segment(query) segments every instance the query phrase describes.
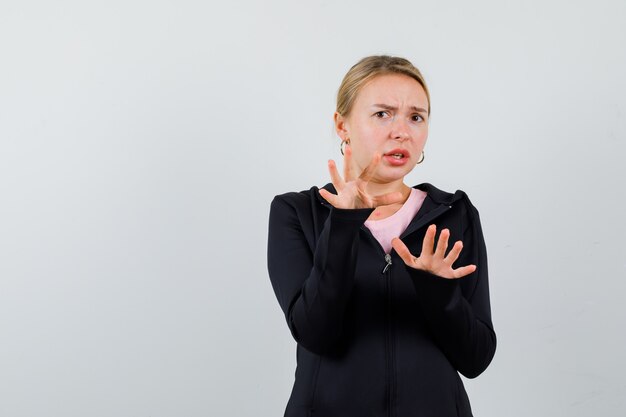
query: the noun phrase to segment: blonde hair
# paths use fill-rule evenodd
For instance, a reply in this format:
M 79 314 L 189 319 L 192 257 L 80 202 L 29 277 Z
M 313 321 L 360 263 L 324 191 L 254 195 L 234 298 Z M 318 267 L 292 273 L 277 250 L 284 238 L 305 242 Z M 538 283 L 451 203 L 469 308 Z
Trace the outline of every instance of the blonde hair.
M 430 95 L 425 81 L 420 71 L 408 60 L 400 57 L 395 57 L 384 55 L 366 57 L 357 62 L 345 75 L 337 93 L 337 103 L 336 110 L 341 116 L 347 117 L 351 110 L 357 95 L 363 86 L 368 82 L 377 76 L 388 74 L 400 74 L 405 75 L 414 79 L 422 86 L 426 94 L 428 101 L 428 113 L 430 116 Z

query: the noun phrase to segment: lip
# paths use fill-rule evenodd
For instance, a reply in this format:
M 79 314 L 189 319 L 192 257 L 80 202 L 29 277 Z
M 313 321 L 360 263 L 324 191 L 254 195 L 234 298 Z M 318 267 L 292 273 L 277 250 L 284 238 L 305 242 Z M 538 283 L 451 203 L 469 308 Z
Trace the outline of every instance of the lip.
M 408 159 L 410 158 L 410 154 L 408 150 L 401 148 L 396 148 L 384 153 L 384 156 L 389 156 L 393 154 L 403 154 L 404 156 L 404 158 Z
M 399 148 L 395 148 L 383 154 L 383 159 L 388 163 L 393 166 L 400 166 L 404 165 L 408 162 L 410 157 L 410 153 L 405 149 Z M 394 154 L 402 154 L 404 158 L 397 159 L 392 156 Z

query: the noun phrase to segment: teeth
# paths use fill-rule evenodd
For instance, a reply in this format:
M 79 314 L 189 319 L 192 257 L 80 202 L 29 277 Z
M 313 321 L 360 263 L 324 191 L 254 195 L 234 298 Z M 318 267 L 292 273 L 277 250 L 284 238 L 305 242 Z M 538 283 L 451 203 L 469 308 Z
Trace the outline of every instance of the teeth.
M 392 154 L 390 155 L 396 159 L 401 159 L 403 158 L 403 154 L 395 153 L 397 154 Z

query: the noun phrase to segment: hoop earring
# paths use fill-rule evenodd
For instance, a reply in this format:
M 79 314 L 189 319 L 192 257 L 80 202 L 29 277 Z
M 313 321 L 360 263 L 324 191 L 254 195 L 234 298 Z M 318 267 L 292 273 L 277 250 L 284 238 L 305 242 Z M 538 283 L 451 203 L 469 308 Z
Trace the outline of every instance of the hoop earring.
M 347 140 L 342 140 L 340 144 L 340 151 L 343 156 L 344 154 L 344 150 L 345 144 L 350 144 L 349 139 L 345 139 Z
M 425 155 L 424 151 L 422 151 L 420 160 L 415 164 L 417 165 L 421 164 L 424 160 L 425 159 Z

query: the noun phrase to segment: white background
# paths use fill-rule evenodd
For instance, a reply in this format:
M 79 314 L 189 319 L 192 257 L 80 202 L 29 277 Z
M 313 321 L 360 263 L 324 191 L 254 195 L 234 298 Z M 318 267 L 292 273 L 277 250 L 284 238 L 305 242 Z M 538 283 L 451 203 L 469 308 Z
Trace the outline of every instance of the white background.
M 268 208 L 273 195 L 327 183 L 326 159 L 340 157 L 331 121 L 336 91 L 345 72 L 362 56 L 385 53 L 407 57 L 423 71 L 431 90 L 433 110 L 425 162 L 411 173 L 409 183 L 431 182 L 444 190 L 464 189 L 480 211 L 489 252 L 492 310 L 499 343 L 494 360 L 483 376 L 465 382 L 476 416 L 626 416 L 624 301 L 626 262 L 624 199 L 626 115 L 626 3 L 622 1 L 325 1 L 321 2 L 37 1 L 0 1 L 0 416 L 281 416 L 293 382 L 295 348 L 265 271 Z

